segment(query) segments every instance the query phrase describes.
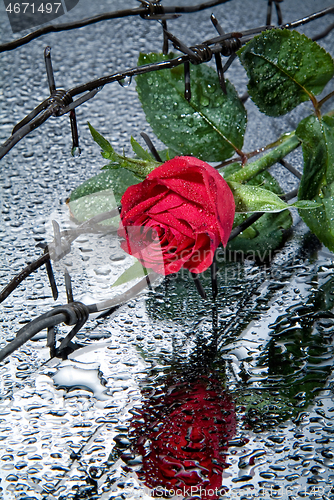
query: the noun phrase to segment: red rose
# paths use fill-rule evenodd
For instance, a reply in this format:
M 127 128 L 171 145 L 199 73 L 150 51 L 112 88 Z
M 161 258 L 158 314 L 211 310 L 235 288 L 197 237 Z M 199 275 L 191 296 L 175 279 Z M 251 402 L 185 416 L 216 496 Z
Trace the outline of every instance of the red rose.
M 218 383 L 203 379 L 195 383 L 189 384 L 180 384 L 169 389 L 169 393 L 153 397 L 147 401 L 137 417 L 132 422 L 130 435 L 133 445 L 133 451 L 142 455 L 142 468 L 137 473 L 138 477 L 143 481 L 145 485 L 157 491 L 163 490 L 169 492 L 178 490 L 185 496 L 193 496 L 211 500 L 219 498 L 219 493 L 222 489 L 222 472 L 228 467 L 227 458 L 228 441 L 233 437 L 236 431 L 236 418 L 234 404 Z
M 201 273 L 211 265 L 215 250 L 221 242 L 226 246 L 233 224 L 235 208 L 233 195 L 228 185 L 214 168 L 197 158 L 184 156 L 172 159 L 152 171 L 142 183 L 128 187 L 122 198 L 121 225 L 118 234 L 125 239 L 121 246 L 125 251 L 139 259 L 145 267 L 153 269 L 157 273 L 166 275 L 178 272 L 182 266 L 194 273 Z

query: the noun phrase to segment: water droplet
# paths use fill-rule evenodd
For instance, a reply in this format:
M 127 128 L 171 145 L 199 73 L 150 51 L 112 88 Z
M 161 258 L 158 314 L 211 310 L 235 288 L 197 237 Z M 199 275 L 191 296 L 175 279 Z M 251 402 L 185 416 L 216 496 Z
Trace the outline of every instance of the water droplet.
M 210 101 L 208 97 L 204 96 L 203 95 L 200 99 L 200 104 L 205 107 L 207 107 L 209 105 Z
M 132 77 L 130 76 L 128 76 L 123 79 L 118 81 L 119 84 L 123 87 L 127 87 L 131 84 L 132 80 Z
M 71 150 L 71 155 L 74 157 L 79 157 L 81 155 L 81 151 L 82 152 L 80 147 L 73 147 Z

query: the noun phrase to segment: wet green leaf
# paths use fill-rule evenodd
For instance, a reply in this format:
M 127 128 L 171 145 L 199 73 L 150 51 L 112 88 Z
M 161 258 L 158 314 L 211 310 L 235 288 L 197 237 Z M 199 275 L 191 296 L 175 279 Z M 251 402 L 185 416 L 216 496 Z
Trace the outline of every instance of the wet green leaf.
M 124 169 L 118 168 L 119 169 L 106 170 L 87 180 L 75 189 L 72 193 L 69 200 L 69 207 L 72 214 L 80 223 L 98 214 L 112 209 L 119 205 L 122 196 L 128 187 L 139 182 L 137 178 L 130 172 Z
M 130 186 L 138 183 L 139 181 L 137 177 L 132 173 L 126 170 L 120 169 L 114 169 L 112 170 L 105 170 L 85 181 L 72 191 L 70 198 L 71 202 L 79 198 L 101 191 L 112 188 L 113 190 L 116 201 L 119 204 L 122 197 L 126 189 Z
M 140 144 L 131 136 L 131 145 L 134 152 L 138 157 L 142 159 L 147 161 L 151 161 L 152 160 L 152 156 L 148 151 L 144 150 Z
M 322 204 L 313 200 L 300 200 L 288 206 L 304 210 L 306 209 L 311 210 L 313 210 L 322 206 Z
M 303 175 L 300 184 L 298 195 L 300 199 L 313 199 L 320 195 L 322 187 L 327 184 L 334 182 L 334 117 L 324 116 L 320 120 L 312 114 L 300 122 L 296 130 L 296 135 L 302 140 L 302 144 L 304 163 Z
M 233 240 L 229 242 L 226 248 L 226 255 L 233 257 L 249 257 L 263 262 L 272 258 L 276 249 L 281 246 L 289 228 L 292 226 L 292 218 L 288 209 L 278 213 L 267 213 L 265 214 Z M 278 195 L 282 194 L 282 190 L 276 179 L 267 171 L 263 171 L 251 179 L 248 184 L 262 187 Z M 242 170 L 240 164 L 233 164 L 224 169 L 224 173 L 227 176 L 231 175 L 237 171 Z M 242 223 L 250 214 L 242 214 L 236 213 L 233 228 Z
M 319 238 L 322 243 L 332 251 L 334 251 L 334 117 L 325 116 L 320 120 L 312 115 L 302 120 L 297 129 L 296 133 L 302 141 L 302 145 L 304 161 L 303 175 L 298 194 L 299 198 L 313 200 L 321 204 L 320 208 L 313 210 L 301 210 L 300 215 L 314 234 Z
M 117 204 L 115 200 L 113 189 L 112 188 L 99 191 L 93 193 L 76 199 L 68 203 L 71 214 L 71 216 L 75 218 L 77 222 L 84 222 L 99 214 L 109 211 L 116 208 Z M 118 226 L 119 222 L 119 215 L 117 218 L 109 219 L 101 223 L 106 225 L 113 224 Z
M 236 207 L 236 213 L 265 212 L 278 212 L 287 209 L 288 205 L 274 193 L 261 187 L 241 184 L 229 181 L 228 183 L 233 193 Z
M 300 215 L 309 228 L 330 251 L 334 252 L 334 183 L 322 188 L 322 198 L 316 196 L 316 201 L 322 205 L 320 207 L 313 210 L 301 210 Z
M 332 57 L 321 47 L 315 42 L 305 36 L 295 31 L 277 29 L 263 32 L 239 50 L 238 55 L 247 72 L 249 79 L 248 90 L 251 97 L 260 110 L 270 116 L 276 116 L 283 115 L 295 108 L 300 103 L 320 94 L 327 83 L 334 75 L 334 65 Z
M 184 97 L 184 85 L 183 64 L 171 70 L 167 69 L 143 75 L 137 76 L 137 90 L 147 119 L 157 137 L 170 148 L 180 155 L 192 155 L 206 161 L 220 161 L 230 157 L 234 152 L 235 148 L 242 148 L 246 123 L 246 112 L 232 84 L 227 81 L 227 96 L 222 92 L 216 72 L 211 68 L 203 64 L 196 66 L 191 65 L 191 89 L 192 95 L 190 103 Z M 139 58 L 139 65 L 165 60 L 172 58 L 173 54 L 166 56 L 155 54 L 141 54 Z
M 273 259 L 274 251 L 281 246 L 287 233 L 293 222 L 291 213 L 287 210 L 277 213 L 269 213 L 265 214 L 248 228 L 244 231 L 236 238 L 229 242 L 226 248 L 226 255 L 235 256 L 242 258 L 249 257 L 255 260 L 262 262 Z M 234 225 L 238 225 L 248 216 L 240 214 L 236 214 Z

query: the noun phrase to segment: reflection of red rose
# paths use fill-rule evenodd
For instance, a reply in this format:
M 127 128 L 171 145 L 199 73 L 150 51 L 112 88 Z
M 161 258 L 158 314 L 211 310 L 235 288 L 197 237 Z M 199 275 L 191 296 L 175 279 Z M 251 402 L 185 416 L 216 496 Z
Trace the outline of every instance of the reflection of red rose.
M 122 224 L 118 233 L 127 240 L 122 243 L 123 249 L 140 260 L 144 266 L 165 275 L 177 272 L 184 267 L 195 273 L 201 273 L 212 264 L 214 252 L 221 242 L 226 246 L 233 224 L 235 207 L 233 195 L 227 184 L 218 172 L 205 162 L 193 157 L 176 157 L 153 170 L 144 181 L 127 189 L 121 200 L 122 208 L 121 216 Z
M 222 487 L 222 471 L 229 466 L 226 460 L 226 452 L 228 448 L 228 440 L 232 438 L 236 430 L 236 421 L 234 405 L 218 384 L 210 387 L 208 380 L 202 380 L 194 384 L 188 385 L 184 384 L 175 386 L 173 390 L 167 395 L 151 398 L 144 406 L 140 413 L 142 419 L 133 421 L 130 437 L 132 437 L 134 450 L 142 456 L 142 468 L 137 474 L 142 481 L 157 492 L 175 492 L 185 496 L 195 496 L 204 499 L 214 499 L 219 497 L 219 492 Z

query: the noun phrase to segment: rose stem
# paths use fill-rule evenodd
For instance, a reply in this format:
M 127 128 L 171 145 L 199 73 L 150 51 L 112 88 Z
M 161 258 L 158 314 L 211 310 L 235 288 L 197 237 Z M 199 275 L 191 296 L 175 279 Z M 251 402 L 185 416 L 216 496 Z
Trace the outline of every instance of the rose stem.
M 217 267 L 216 254 L 217 250 L 214 252 L 213 261 L 210 267 L 211 273 L 211 278 L 212 292 L 213 300 L 215 300 L 218 293 L 217 278 Z
M 207 296 L 205 291 L 198 277 L 198 274 L 196 273 L 192 273 L 191 271 L 191 275 L 193 279 L 197 289 L 200 295 L 203 299 L 207 299 Z
M 258 174 L 267 169 L 273 165 L 278 162 L 295 149 L 301 144 L 301 141 L 296 137 L 295 132 L 292 132 L 287 139 L 274 149 L 270 151 L 259 159 L 253 162 L 246 165 L 242 168 L 236 172 L 224 178 L 226 181 L 230 181 L 242 183 L 247 181 L 254 177 Z

